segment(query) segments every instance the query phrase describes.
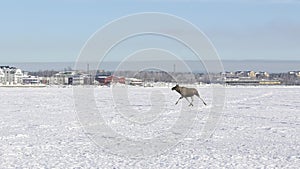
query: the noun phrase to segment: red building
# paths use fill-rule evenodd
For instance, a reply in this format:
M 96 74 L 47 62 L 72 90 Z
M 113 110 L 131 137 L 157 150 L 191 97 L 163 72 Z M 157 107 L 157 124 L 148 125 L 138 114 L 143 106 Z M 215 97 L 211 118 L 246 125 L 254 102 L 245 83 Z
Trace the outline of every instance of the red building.
M 124 77 L 110 76 L 100 76 L 96 77 L 96 79 L 99 83 L 101 85 L 110 85 L 112 83 L 120 83 L 125 84 L 125 79 Z

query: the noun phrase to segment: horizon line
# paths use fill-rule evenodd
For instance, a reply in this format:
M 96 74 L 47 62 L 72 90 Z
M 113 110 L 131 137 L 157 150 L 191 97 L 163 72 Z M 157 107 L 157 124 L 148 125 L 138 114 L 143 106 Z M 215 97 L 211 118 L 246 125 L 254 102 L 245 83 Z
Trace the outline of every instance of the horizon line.
M 300 62 L 300 58 L 299 60 L 279 59 L 271 59 L 273 60 L 267 59 L 220 59 L 221 63 L 223 61 L 256 61 L 295 61 Z M 21 62 L 17 61 L 10 61 L 6 62 L 0 62 L 0 64 L 13 63 L 76 63 L 76 62 L 77 61 L 25 61 Z M 161 60 L 145 60 L 127 61 L 128 62 L 137 62 L 160 61 L 176 61 L 178 60 L 173 60 L 163 59 Z M 183 59 L 181 60 L 186 61 L 201 61 L 201 60 Z M 117 60 L 108 60 L 106 61 L 102 61 L 105 62 L 121 62 Z M 94 61 L 88 61 L 84 62 L 77 62 L 77 63 L 83 63 L 96 62 Z M 208 61 L 219 61 L 217 60 L 205 60 Z

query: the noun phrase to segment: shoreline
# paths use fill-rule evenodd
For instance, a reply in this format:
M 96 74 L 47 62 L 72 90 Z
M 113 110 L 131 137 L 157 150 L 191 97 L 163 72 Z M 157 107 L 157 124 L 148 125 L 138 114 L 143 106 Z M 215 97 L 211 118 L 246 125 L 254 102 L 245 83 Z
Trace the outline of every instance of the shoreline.
M 42 85 L 0 85 L 0 89 L 1 87 L 6 88 L 38 88 L 47 87 L 47 85 L 40 84 Z

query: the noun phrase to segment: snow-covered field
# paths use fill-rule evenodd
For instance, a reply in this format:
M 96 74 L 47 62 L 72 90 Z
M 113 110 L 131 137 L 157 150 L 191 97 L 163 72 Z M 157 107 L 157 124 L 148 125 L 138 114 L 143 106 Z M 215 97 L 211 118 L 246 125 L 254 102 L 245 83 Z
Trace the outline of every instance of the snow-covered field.
M 111 101 L 111 88 L 96 88 L 94 94 L 97 108 L 107 125 L 122 137 L 137 140 L 163 135 L 169 131 L 176 132 L 179 128 L 171 129 L 174 125 L 179 124 L 183 127 L 191 127 L 190 132 L 178 132 L 182 139 L 165 151 L 160 152 L 154 151 L 149 157 L 146 151 L 144 158 L 131 158 L 126 155 L 126 147 L 117 148 L 123 150 L 123 154 L 117 151 L 115 147 L 103 148 L 100 140 L 91 140 L 93 134 L 81 126 L 81 118 L 77 117 L 72 88 L 0 88 L 0 168 L 265 168 L 300 168 L 300 87 L 227 87 L 225 104 L 220 120 L 216 122 L 216 129 L 212 136 L 205 142 L 201 139 L 203 128 L 207 120 L 212 99 L 212 86 L 203 86 L 198 89 L 208 104 L 206 108 L 202 104 L 192 107 L 187 106 L 187 101 L 182 99 L 177 106 L 173 105 L 180 96 L 169 88 L 130 88 L 128 98 L 129 102 L 118 101 L 115 97 L 115 103 Z M 177 122 L 181 110 L 185 113 L 190 112 L 191 117 L 195 117 L 195 123 Z M 110 137 L 111 141 L 123 146 L 124 142 L 130 144 L 129 140 L 122 142 L 122 138 Z M 122 104 L 123 114 L 119 114 L 114 111 Z M 147 125 L 129 124 L 138 119 Z M 151 111 L 157 105 L 162 112 Z M 156 90 L 160 90 L 159 94 L 151 93 Z M 196 98 L 194 103 L 200 103 Z

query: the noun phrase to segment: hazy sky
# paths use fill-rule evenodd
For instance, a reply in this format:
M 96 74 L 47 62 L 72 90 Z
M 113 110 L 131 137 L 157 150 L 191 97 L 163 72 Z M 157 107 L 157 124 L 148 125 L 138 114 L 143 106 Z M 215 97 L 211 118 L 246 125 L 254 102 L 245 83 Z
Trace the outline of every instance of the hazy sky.
M 0 30 L 0 62 L 51 62 L 74 61 L 78 55 L 80 50 L 88 38 L 96 31 L 107 23 L 122 16 L 140 12 L 160 12 L 172 14 L 183 18 L 191 22 L 201 29 L 210 39 L 216 47 L 221 58 L 225 60 L 231 59 L 236 60 L 251 60 L 255 59 L 268 60 L 300 60 L 300 1 L 296 0 L 202 0 L 114 0 L 104 1 L 88 0 L 28 0 L 24 1 L 8 0 L 0 2 L 0 19 L 1 23 Z

